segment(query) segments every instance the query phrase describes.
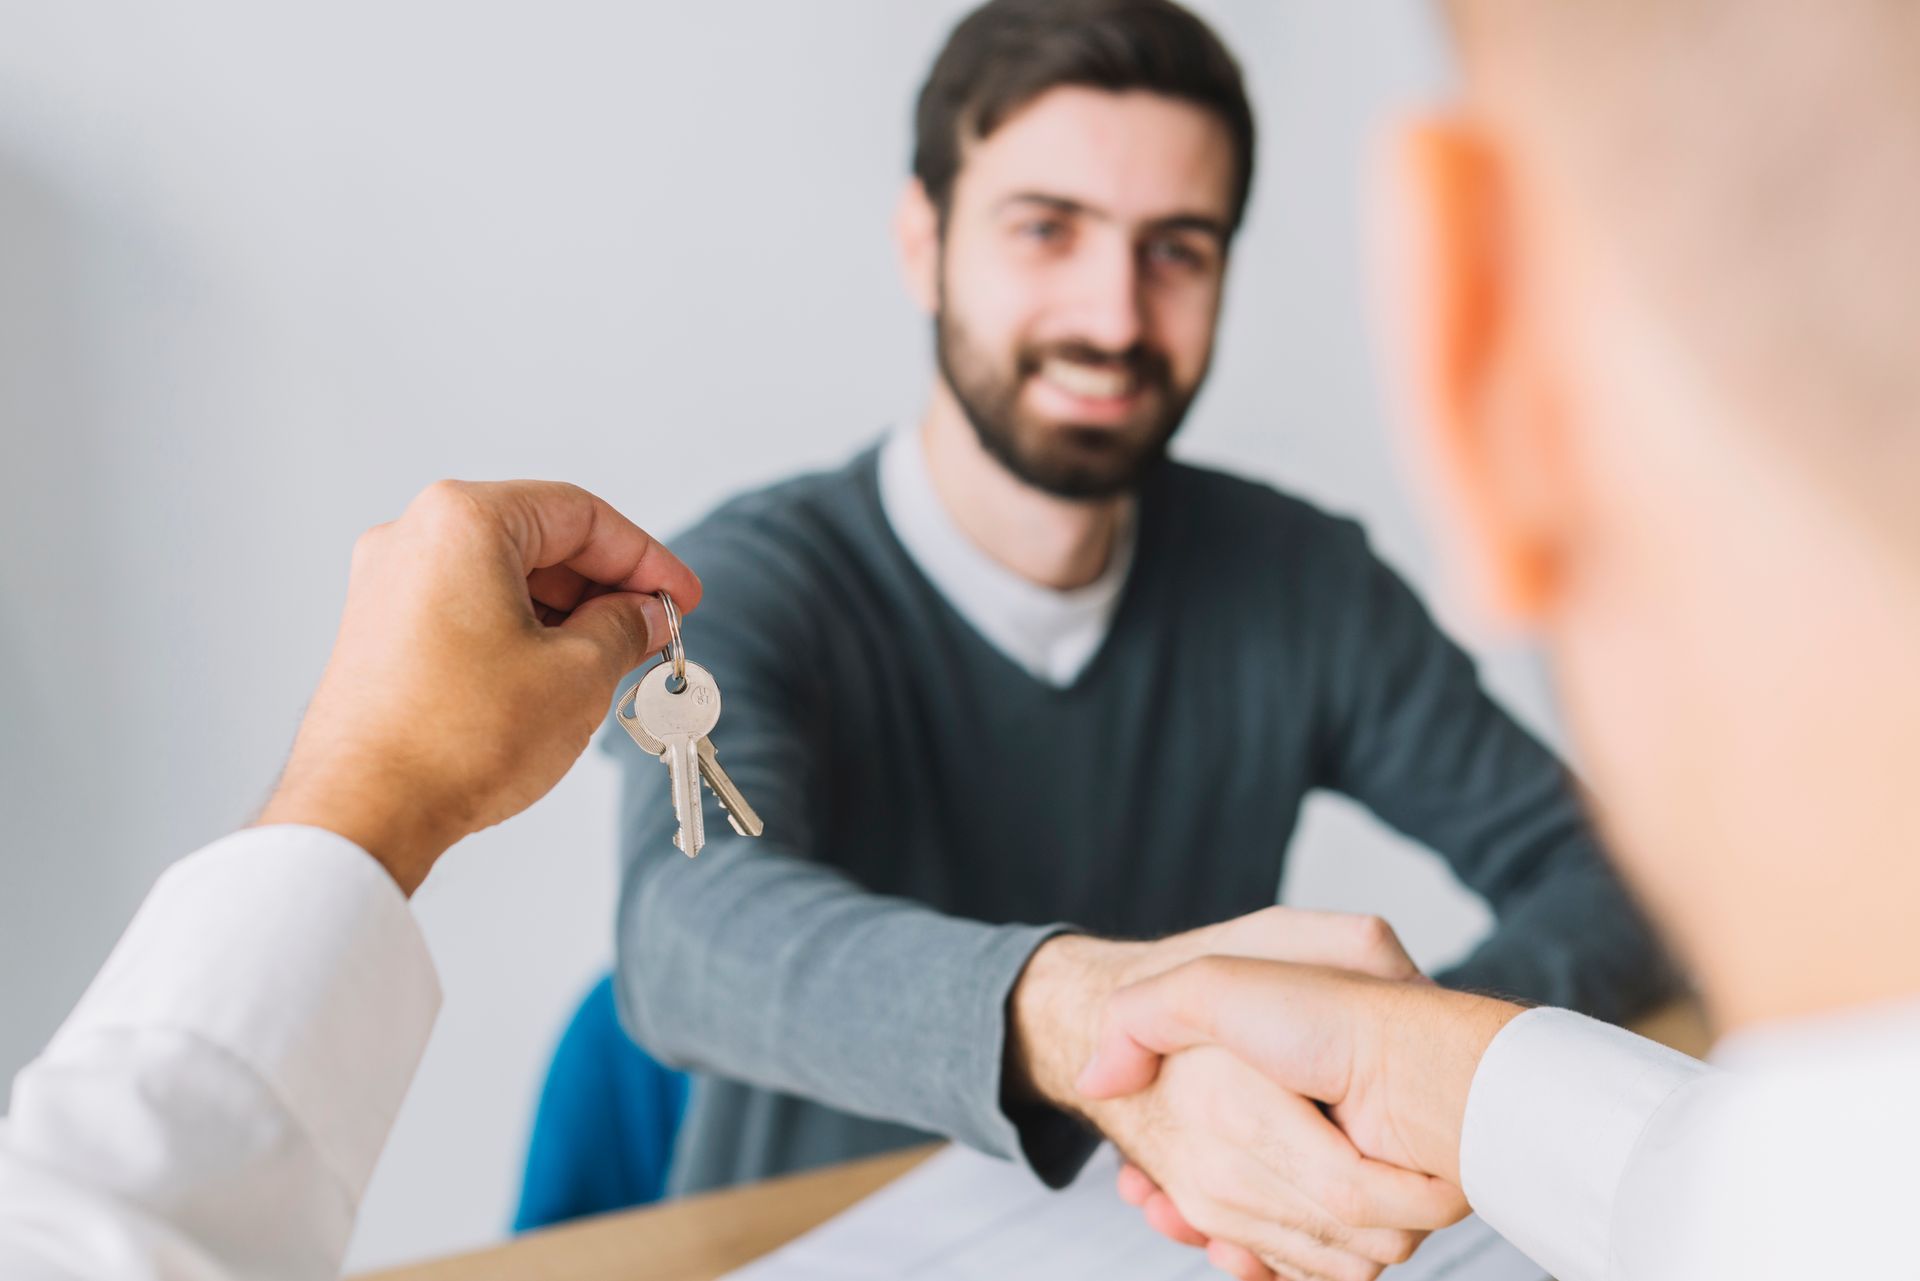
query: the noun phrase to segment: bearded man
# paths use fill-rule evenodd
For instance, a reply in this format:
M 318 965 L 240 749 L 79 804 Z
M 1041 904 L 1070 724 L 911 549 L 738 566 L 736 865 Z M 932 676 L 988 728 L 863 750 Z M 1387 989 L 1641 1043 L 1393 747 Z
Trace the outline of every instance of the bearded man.
M 718 825 L 697 861 L 678 855 L 664 771 L 611 736 L 626 769 L 616 984 L 624 1023 L 656 1057 L 697 1070 L 670 1186 L 695 1191 L 948 1136 L 1067 1181 L 1098 1140 L 1069 1089 L 1088 1035 L 1115 986 L 1228 944 L 1261 954 L 1313 953 L 1329 923 L 1272 907 L 1302 800 L 1317 787 L 1342 792 L 1441 854 L 1498 918 L 1487 942 L 1440 981 L 1628 1019 L 1668 993 L 1671 972 L 1599 854 L 1561 763 L 1485 695 L 1470 664 L 1352 524 L 1259 483 L 1170 461 L 1167 448 L 1208 369 L 1231 248 L 1251 186 L 1255 127 L 1236 62 L 1205 23 L 1168 0 L 991 0 L 956 27 L 919 95 L 914 164 L 895 225 L 908 285 L 932 319 L 939 361 L 925 415 L 840 467 L 733 499 L 675 542 L 708 588 L 686 643 L 726 683 L 725 766 L 766 821 L 766 837 L 748 841 Z M 1170 1072 L 1149 1100 L 1097 1123 L 1129 1152 L 1153 1147 L 1139 1126 L 1199 1133 L 1217 1083 Z M 1272 1087 L 1251 1070 L 1231 1087 L 1248 1098 Z M 1359 956 L 1379 922 L 1347 922 Z

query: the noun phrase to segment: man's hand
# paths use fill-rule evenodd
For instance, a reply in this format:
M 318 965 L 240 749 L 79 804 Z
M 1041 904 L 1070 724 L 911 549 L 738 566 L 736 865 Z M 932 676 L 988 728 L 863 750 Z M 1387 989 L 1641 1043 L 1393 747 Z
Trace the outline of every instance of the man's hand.
M 460 483 L 445 480 L 420 493 L 398 520 L 367 531 L 355 546 L 346 604 L 333 653 L 300 728 L 287 767 L 258 822 L 310 824 L 336 831 L 371 852 L 409 895 L 448 845 L 519 812 L 548 792 L 586 747 L 607 709 L 617 680 L 665 642 L 665 618 L 654 592 L 667 591 L 683 612 L 696 607 L 700 582 L 672 553 L 595 496 L 570 485 L 550 482 Z
M 1365 1157 L 1315 1104 L 1225 1052 L 1182 1054 L 1149 1075 L 1135 1057 L 1122 1084 L 1138 1087 L 1093 1099 L 1076 1084 L 1092 1053 L 1102 1009 L 1115 991 L 1210 955 L 1226 955 L 1337 966 L 1407 983 L 1419 975 L 1386 924 L 1377 918 L 1273 909 L 1147 945 L 1068 936 L 1054 939 L 1037 951 L 1013 994 L 1009 1062 L 1011 1087 L 1083 1115 L 1119 1146 L 1136 1168 L 1123 1178 L 1122 1188 L 1160 1231 L 1192 1245 L 1207 1245 L 1216 1265 L 1259 1267 L 1262 1274 L 1367 1280 L 1411 1254 L 1427 1232 L 1464 1215 L 1465 1201 L 1452 1185 Z
M 1292 1097 L 1325 1105 L 1362 1158 L 1434 1176 L 1447 1187 L 1459 1184 L 1459 1136 L 1472 1079 L 1485 1048 L 1520 1008 L 1497 1000 L 1320 967 L 1219 955 L 1194 961 L 1120 990 L 1108 1007 L 1097 1053 L 1077 1084 L 1089 1097 L 1109 1100 L 1150 1091 L 1190 1055 L 1228 1053 Z M 1206 1229 L 1186 1214 L 1177 1189 L 1171 1206 L 1143 1173 L 1131 1170 L 1122 1179 L 1122 1195 L 1145 1210 L 1151 1222 L 1177 1239 L 1214 1238 L 1213 1260 L 1244 1281 L 1264 1281 L 1298 1259 L 1276 1259 L 1248 1237 Z M 1306 1169 L 1302 1183 L 1311 1196 L 1315 1173 Z

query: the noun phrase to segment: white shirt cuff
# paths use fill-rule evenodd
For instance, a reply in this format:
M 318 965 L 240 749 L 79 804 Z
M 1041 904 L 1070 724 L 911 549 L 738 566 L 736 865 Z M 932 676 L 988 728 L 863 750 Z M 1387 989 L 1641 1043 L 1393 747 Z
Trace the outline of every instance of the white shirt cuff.
M 1598 1281 L 1609 1274 L 1615 1204 L 1621 1180 L 1650 1121 L 1678 1089 L 1712 1071 L 1705 1064 L 1623 1030 L 1562 1009 L 1535 1009 L 1513 1018 L 1488 1047 L 1472 1081 L 1461 1139 L 1462 1184 L 1474 1211 L 1560 1281 Z
M 360 1197 L 423 1052 L 440 1002 L 440 988 L 422 935 L 396 883 L 363 849 L 333 833 L 306 826 L 252 828 L 219 841 L 175 864 L 161 877 L 109 959 L 48 1049 L 57 1056 L 63 1041 L 105 1031 L 168 1028 L 201 1038 L 237 1058 L 275 1091 L 352 1197 Z

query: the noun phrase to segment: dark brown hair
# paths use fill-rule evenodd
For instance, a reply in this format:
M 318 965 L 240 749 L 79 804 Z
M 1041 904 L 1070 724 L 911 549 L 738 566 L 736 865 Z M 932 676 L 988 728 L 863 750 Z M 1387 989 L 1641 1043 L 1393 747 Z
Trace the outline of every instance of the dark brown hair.
M 1193 103 L 1216 113 L 1232 137 L 1238 155 L 1230 223 L 1238 227 L 1251 189 L 1256 128 L 1238 64 L 1217 36 L 1200 18 L 1171 0 L 989 0 L 955 26 L 922 87 L 916 107 L 913 171 L 944 220 L 967 143 L 984 139 L 1019 110 L 1052 88 L 1073 85 L 1113 91 L 1143 90 Z

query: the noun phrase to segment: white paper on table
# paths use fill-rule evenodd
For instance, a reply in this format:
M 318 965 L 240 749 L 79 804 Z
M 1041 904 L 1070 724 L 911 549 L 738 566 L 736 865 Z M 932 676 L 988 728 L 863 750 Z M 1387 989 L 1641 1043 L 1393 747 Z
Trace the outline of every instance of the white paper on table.
M 839 1216 L 770 1255 L 728 1275 L 723 1281 L 1218 1281 L 1202 1252 L 1160 1238 L 1113 1190 L 1119 1161 L 1111 1148 L 1103 1148 L 1068 1190 L 1050 1191 L 1022 1167 L 955 1146 L 935 1156 Z M 1544 1281 L 1544 1272 L 1475 1217 L 1431 1236 L 1411 1261 L 1385 1271 L 1391 1281 Z

